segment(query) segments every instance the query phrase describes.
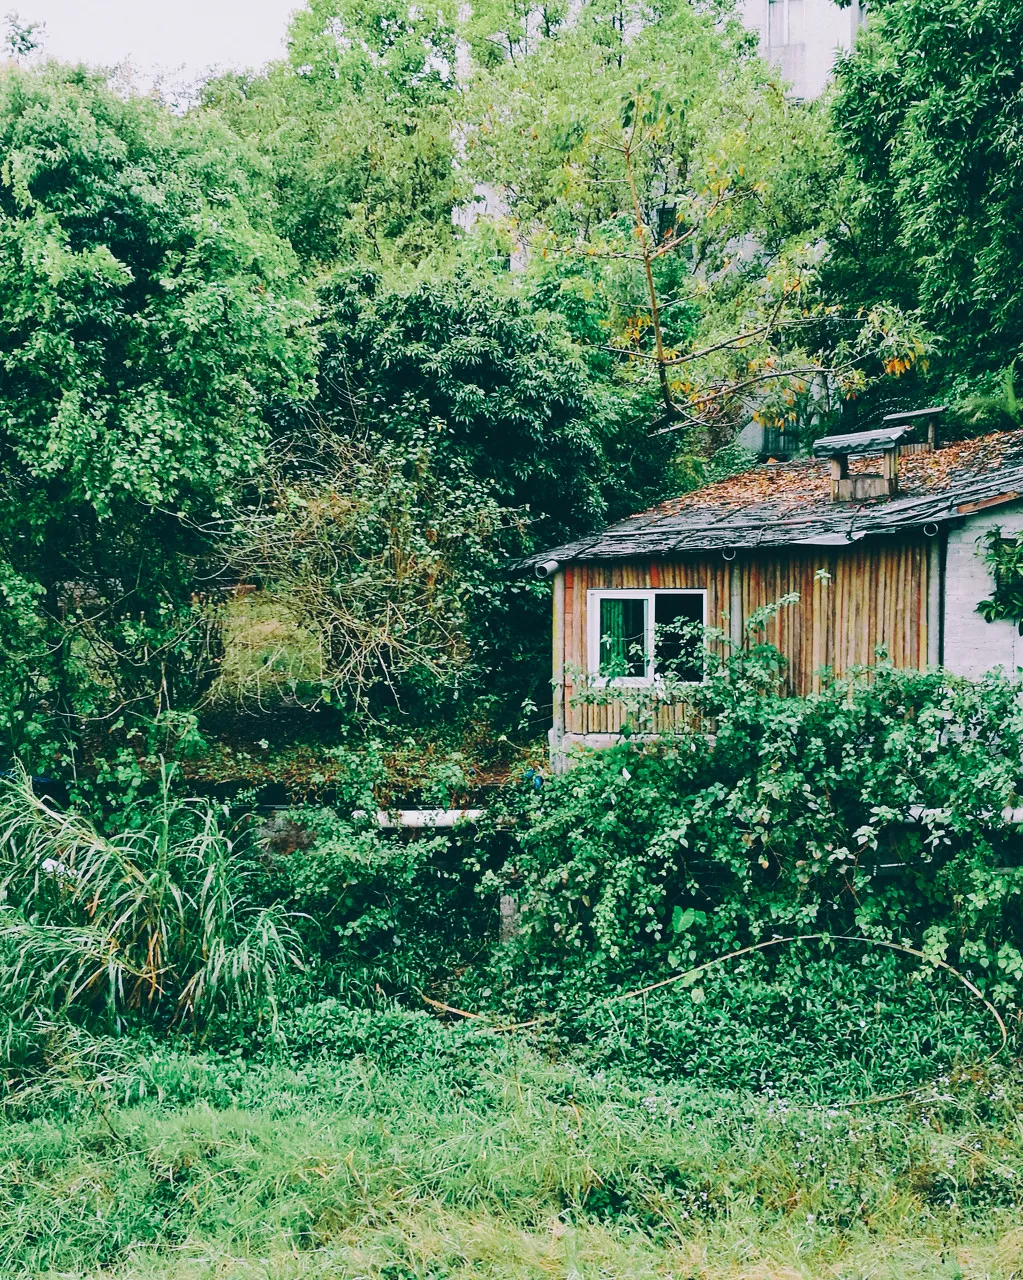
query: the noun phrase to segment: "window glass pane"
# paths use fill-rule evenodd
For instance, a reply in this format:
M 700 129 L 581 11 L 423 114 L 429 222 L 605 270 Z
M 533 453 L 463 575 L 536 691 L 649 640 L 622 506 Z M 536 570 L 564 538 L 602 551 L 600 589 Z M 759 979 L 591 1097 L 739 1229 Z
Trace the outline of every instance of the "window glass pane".
M 704 603 L 702 594 L 656 593 L 655 601 L 655 669 L 661 673 L 671 672 L 679 679 L 697 682 L 703 679 L 701 650 L 703 646 L 702 628 Z
M 600 599 L 600 675 L 607 678 L 623 677 L 642 678 L 647 675 L 646 638 L 647 602 L 643 599 L 605 597 Z

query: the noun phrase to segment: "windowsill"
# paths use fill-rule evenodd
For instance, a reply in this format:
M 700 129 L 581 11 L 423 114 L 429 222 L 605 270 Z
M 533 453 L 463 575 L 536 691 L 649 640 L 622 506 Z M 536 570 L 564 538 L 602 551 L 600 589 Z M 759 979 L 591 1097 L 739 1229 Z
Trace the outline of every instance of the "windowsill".
M 663 676 L 655 675 L 651 677 L 602 677 L 590 672 L 589 677 L 592 686 L 598 688 L 624 689 L 639 688 L 663 689 L 666 683 Z M 700 686 L 706 683 L 706 675 L 702 679 L 679 682 L 688 686 Z

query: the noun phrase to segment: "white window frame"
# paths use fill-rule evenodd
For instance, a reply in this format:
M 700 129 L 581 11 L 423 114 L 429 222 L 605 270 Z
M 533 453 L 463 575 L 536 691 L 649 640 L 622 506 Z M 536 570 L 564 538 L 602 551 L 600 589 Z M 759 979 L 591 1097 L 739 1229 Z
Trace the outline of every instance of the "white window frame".
M 708 590 L 702 588 L 599 589 L 587 589 L 586 598 L 587 642 L 587 668 L 591 682 L 598 687 L 651 687 L 663 679 L 653 668 L 655 639 L 655 598 L 659 595 L 677 595 L 698 596 L 702 598 L 701 624 L 705 629 L 708 624 Z M 605 677 L 600 675 L 600 604 L 603 599 L 632 599 L 646 601 L 646 622 L 644 642 L 647 674 L 642 677 Z M 704 674 L 700 679 L 689 683 L 702 683 L 705 678 Z

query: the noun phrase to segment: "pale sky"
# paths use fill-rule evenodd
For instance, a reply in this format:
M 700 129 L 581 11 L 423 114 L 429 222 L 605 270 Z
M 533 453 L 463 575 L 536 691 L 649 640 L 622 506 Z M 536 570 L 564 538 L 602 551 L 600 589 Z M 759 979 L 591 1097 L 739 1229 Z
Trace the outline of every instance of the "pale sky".
M 0 14 L 14 10 L 22 23 L 45 22 L 44 53 L 68 61 L 112 66 L 131 60 L 145 79 L 160 69 L 176 74 L 183 67 L 186 75 L 197 75 L 210 67 L 259 67 L 269 59 L 283 56 L 283 42 L 290 14 L 302 4 L 302 0 L 10 0 L 0 8 Z

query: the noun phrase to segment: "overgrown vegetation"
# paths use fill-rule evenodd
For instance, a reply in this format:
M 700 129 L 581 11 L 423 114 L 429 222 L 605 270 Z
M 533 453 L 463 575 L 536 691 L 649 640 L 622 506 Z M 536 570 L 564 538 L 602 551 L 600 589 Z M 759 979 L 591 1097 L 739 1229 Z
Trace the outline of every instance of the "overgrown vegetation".
M 488 754 L 544 723 L 547 624 L 544 588 L 515 576 L 519 558 L 735 466 L 734 435 L 750 419 L 806 434 L 838 426 L 875 405 L 951 395 L 960 431 L 982 431 L 1013 416 L 1012 255 L 1008 146 L 1014 10 L 991 31 L 988 8 L 958 25 L 971 52 L 960 58 L 934 36 L 958 18 L 958 0 L 899 0 L 879 6 L 857 51 L 840 65 L 834 102 L 794 103 L 728 9 L 679 3 L 524 12 L 501 3 L 424 13 L 319 0 L 294 15 L 286 59 L 258 73 L 212 78 L 188 112 L 109 89 L 101 74 L 44 63 L 4 71 L 0 123 L 9 156 L 0 184 L 7 220 L 2 249 L 4 439 L 0 476 L 10 502 L 2 538 L 0 698 L 8 755 L 88 792 L 133 770 L 151 779 L 160 753 L 223 760 L 279 737 L 290 708 L 318 708 L 291 737 L 329 742 L 385 723 L 394 737 L 429 726 L 456 751 L 470 738 Z M 23 62 L 37 56 L 37 32 L 12 25 L 11 52 Z
M 880 0 L 831 97 L 795 103 L 726 3 L 421 6 L 312 0 L 291 19 L 287 58 L 259 72 L 213 77 L 187 111 L 110 87 L 102 73 L 43 62 L 0 71 L 0 490 L 0 1081 L 0 1272 L 63 1276 L 480 1277 L 1004 1277 L 1020 1271 L 1022 858 L 1018 828 L 1002 820 L 1023 791 L 1019 685 L 876 667 L 788 699 L 766 609 L 741 645 L 711 634 L 702 685 L 662 681 L 655 696 L 688 704 L 685 731 L 649 744 L 650 696 L 635 695 L 626 740 L 548 777 L 548 588 L 515 567 L 531 553 L 751 462 L 734 437 L 751 420 L 808 438 L 886 409 L 950 400 L 959 435 L 1019 426 L 1018 11 L 1016 0 Z M 1020 621 L 1019 543 L 994 533 L 985 548 L 995 581 L 987 615 Z M 388 810 L 405 806 L 486 808 L 476 823 L 413 834 L 390 825 Z M 10 18 L 11 56 L 35 58 L 38 33 Z
M 837 212 L 821 192 L 836 161 L 827 111 L 790 102 L 738 23 L 674 0 L 655 9 L 547 12 L 542 28 L 502 5 L 428 14 L 318 1 L 294 16 L 287 60 L 258 74 L 211 79 L 195 108 L 177 115 L 152 98 L 117 96 L 98 73 L 51 64 L 5 71 L 0 116 L 9 157 L 0 185 L 6 211 L 2 388 L 7 411 L 0 476 L 10 499 L 0 578 L 6 603 L 2 703 L 10 756 L 91 782 L 157 754 L 195 754 L 213 739 L 262 739 L 281 708 L 319 706 L 321 739 L 373 720 L 420 727 L 440 716 L 451 736 L 514 733 L 523 702 L 539 708 L 550 698 L 542 673 L 547 626 L 544 590 L 514 575 L 520 557 L 697 482 L 745 422 L 831 421 L 874 381 L 920 368 L 932 345 L 911 311 L 885 296 L 850 311 L 822 285 L 819 247 Z M 256 593 L 263 644 L 224 601 L 239 589 Z M 489 214 L 473 202 L 482 189 L 493 193 Z
M 74 814 L 61 813 L 34 794 L 30 780 L 22 774 L 0 797 L 0 892 L 4 905 L 0 920 L 6 1010 L 17 1022 L 46 1026 L 48 1014 L 69 1014 L 85 1025 L 117 1031 L 133 1020 L 161 1027 L 178 1024 L 202 1027 L 224 1012 L 247 1021 L 265 1015 L 276 1022 L 278 988 L 287 968 L 299 962 L 298 940 L 286 916 L 273 905 L 262 905 L 252 883 L 257 868 L 222 830 L 222 818 L 208 803 L 174 801 L 167 791 L 132 831 L 110 837 Z
M 653 744 L 629 740 L 595 753 L 527 797 L 521 836 L 511 862 L 523 909 L 522 944 L 565 960 L 574 952 L 587 956 L 586 981 L 600 974 L 625 982 L 648 970 L 653 954 L 675 967 L 759 941 L 764 935 L 813 931 L 912 938 L 930 954 L 982 967 L 997 999 L 1009 1000 L 1023 971 L 1018 945 L 1023 874 L 1018 835 L 1002 816 L 1017 805 L 1023 781 L 1019 745 L 1023 725 L 1016 681 L 998 673 L 975 683 L 940 672 L 903 672 L 884 665 L 825 683 L 820 693 L 800 698 L 781 696 L 779 653 L 752 633 L 731 655 L 707 651 L 704 683 L 638 691 L 631 730 L 640 735 L 653 698 L 688 702 L 696 726 Z
M 987 621 L 1008 619 L 1023 627 L 1023 546 L 1018 536 L 1004 536 L 1000 527 L 989 531 L 984 540 L 984 556 L 992 574 L 994 589 L 991 598 L 980 602 L 978 609 Z
M 997 1041 L 998 1017 L 1013 1019 L 1023 972 L 1019 837 L 1002 812 L 1017 806 L 1021 785 L 1019 698 L 1016 684 L 1000 674 L 978 683 L 879 667 L 800 699 L 782 695 L 779 654 L 764 643 L 743 646 L 729 659 L 708 654 L 709 678 L 691 691 L 705 724 L 650 744 L 640 739 L 586 755 L 538 788 L 536 771 L 503 788 L 484 825 L 417 835 L 380 828 L 374 775 L 359 752 L 339 760 L 332 805 L 297 806 L 262 823 L 244 814 L 229 837 L 228 812 L 163 796 L 133 807 L 124 835 L 106 835 L 34 795 L 28 778 L 6 783 L 1 836 L 6 850 L 4 956 L 18 1015 L 42 1025 L 58 1013 L 89 1029 L 138 1021 L 220 1036 L 227 1027 L 273 1026 L 278 1006 L 329 996 L 371 1005 L 382 996 L 489 1010 L 498 1018 L 538 1027 L 549 1042 L 580 1048 L 592 1063 L 632 1062 L 648 1073 L 701 1069 L 728 1086 L 802 1088 L 835 1070 L 829 1035 L 841 1039 L 848 1078 L 901 1086 Z M 873 1007 L 917 1045 L 888 1063 L 874 1035 L 835 1031 Z M 499 940 L 497 905 L 501 892 L 515 899 L 520 919 L 514 938 Z M 928 1028 L 931 1004 L 961 1024 L 956 1045 Z M 466 785 L 465 774 L 440 771 L 427 803 Z M 706 1044 L 722 1017 L 740 1020 L 718 1051 Z M 790 1051 L 773 1044 L 775 1021 L 800 1032 Z M 672 979 L 653 1005 L 625 993 Z M 749 948 L 755 953 L 719 971 L 717 959 Z M 679 986 L 678 976 L 699 968 L 704 976 Z
M 707 1278 L 944 1275 L 1010 1277 L 1019 1263 L 1020 1083 L 997 1069 L 943 1077 L 909 1101 L 852 1109 L 722 1093 L 700 1080 L 659 1083 L 550 1064 L 514 1039 L 471 1028 L 444 1029 L 426 1015 L 381 1009 L 372 1016 L 326 1007 L 294 1018 L 288 1058 L 273 1064 L 191 1055 L 169 1046 L 66 1039 L 54 1045 L 52 1062 L 23 1093 L 3 1130 L 4 1191 L 0 1197 L 0 1255 L 4 1268 L 70 1275 L 301 1277 L 329 1273 L 375 1277 L 534 1277 L 562 1271 L 635 1277 L 664 1273 Z

